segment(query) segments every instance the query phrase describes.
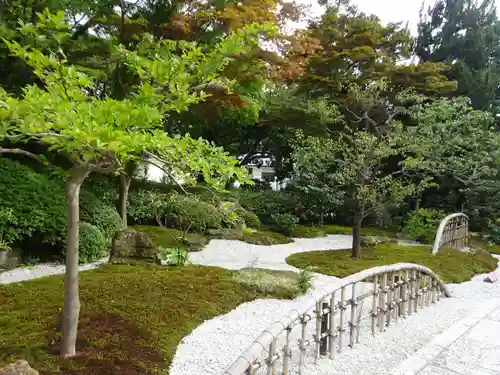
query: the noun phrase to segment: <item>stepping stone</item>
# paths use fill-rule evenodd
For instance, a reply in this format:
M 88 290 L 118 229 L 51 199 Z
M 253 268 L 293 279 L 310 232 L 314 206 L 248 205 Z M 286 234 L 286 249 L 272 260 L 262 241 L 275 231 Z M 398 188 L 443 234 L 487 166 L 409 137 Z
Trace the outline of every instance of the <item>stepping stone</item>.
M 488 274 L 484 280 L 484 282 L 495 283 L 498 279 L 498 274 L 497 276 L 496 272 L 492 272 Z

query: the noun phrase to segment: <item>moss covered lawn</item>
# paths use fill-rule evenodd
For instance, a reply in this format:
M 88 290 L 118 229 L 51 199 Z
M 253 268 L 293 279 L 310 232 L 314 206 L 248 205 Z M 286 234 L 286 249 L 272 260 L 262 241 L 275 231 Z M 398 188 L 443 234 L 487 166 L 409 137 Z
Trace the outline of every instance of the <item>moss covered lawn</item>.
M 316 226 L 318 227 L 301 225 L 295 230 L 293 237 L 298 238 L 308 238 L 323 237 L 327 235 L 352 235 L 352 227 L 342 226 L 338 225 L 334 225 Z M 385 228 L 375 227 L 364 227 L 361 231 L 362 236 L 371 236 L 391 238 L 396 238 L 397 234 L 395 232 Z
M 25 359 L 42 374 L 91 375 L 113 375 L 166 374 L 179 341 L 206 320 L 228 312 L 242 303 L 259 298 L 291 298 L 296 295 L 297 286 L 288 287 L 288 283 L 281 281 L 276 287 L 268 284 L 253 284 L 247 270 L 245 274 L 212 267 L 190 266 L 178 268 L 170 268 L 155 266 L 138 266 L 108 265 L 99 269 L 80 273 L 81 313 L 77 346 L 78 356 L 72 359 L 64 360 L 57 356 L 59 338 L 56 334 L 63 300 L 63 276 L 53 276 L 25 282 L 0 286 L 0 367 L 17 359 Z
M 310 267 L 316 272 L 338 277 L 344 277 L 372 267 L 404 262 L 420 264 L 426 266 L 435 272 L 447 283 L 459 283 L 469 280 L 476 274 L 491 272 L 496 268 L 497 260 L 485 251 L 479 249 L 475 255 L 450 249 L 441 250 L 435 257 L 431 253 L 431 248 L 427 246 L 403 246 L 395 244 L 385 244 L 379 246 L 363 248 L 361 259 L 355 259 L 351 257 L 351 250 L 317 251 L 293 254 L 286 259 L 287 263 L 293 266 L 304 269 Z

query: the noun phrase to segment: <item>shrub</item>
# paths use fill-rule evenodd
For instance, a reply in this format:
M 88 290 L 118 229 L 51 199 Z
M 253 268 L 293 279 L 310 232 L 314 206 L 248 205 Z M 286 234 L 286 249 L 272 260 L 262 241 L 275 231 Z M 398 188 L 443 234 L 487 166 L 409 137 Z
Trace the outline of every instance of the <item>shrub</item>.
M 222 215 L 216 207 L 209 203 L 201 201 L 195 196 L 181 196 L 173 193 L 169 198 L 166 213 L 167 221 L 173 225 L 183 230 L 188 230 L 196 232 L 203 232 L 208 229 L 220 229 L 221 225 Z
M 184 249 L 179 247 L 173 248 L 161 248 L 160 246 L 158 257 L 163 265 L 182 266 L 188 264 L 188 251 Z
M 140 190 L 130 195 L 128 209 L 128 214 L 136 224 L 148 224 L 155 222 L 159 225 L 166 225 L 165 221 L 169 211 L 169 208 L 172 203 L 172 195 L 166 194 L 156 190 Z
M 291 214 L 286 213 L 284 214 L 275 214 L 271 215 L 271 225 L 275 230 L 288 236 L 292 235 L 297 230 L 298 226 L 299 219 L 295 216 Z
M 234 202 L 223 202 L 220 208 L 221 220 L 221 224 L 226 228 L 234 228 L 243 223 L 244 222 L 243 218 L 239 215 L 238 208 Z
M 0 157 L 0 206 L 13 214 L 5 223 L 3 236 L 5 241 L 9 243 L 20 241 L 36 233 L 40 234 L 40 242 L 54 245 L 58 243 L 66 236 L 67 219 L 67 207 L 63 184 L 61 180 L 53 179 L 45 174 L 40 174 L 16 161 Z
M 103 234 L 108 242 L 110 243 L 116 232 L 123 228 L 123 224 L 119 215 L 115 208 L 108 206 L 103 205 L 96 211 L 93 218 L 91 222 L 100 229 Z
M 440 221 L 446 216 L 445 212 L 438 210 L 421 208 L 421 209 L 414 211 L 410 213 L 404 231 L 408 239 L 419 241 L 425 243 L 432 243 L 435 237 Z
M 296 214 L 300 214 L 300 203 L 297 198 L 297 196 L 288 192 L 263 191 L 259 192 L 244 190 L 238 192 L 240 206 L 241 205 L 244 209 L 256 213 L 263 224 L 272 224 L 273 222 L 271 216 L 274 214 Z
M 89 223 L 81 222 L 79 228 L 79 263 L 82 264 L 93 262 L 108 256 L 108 248 L 106 239 L 98 227 Z M 66 246 L 64 246 L 62 250 L 64 257 L 66 254 Z
M 236 210 L 237 213 L 245 223 L 248 227 L 255 228 L 260 228 L 261 224 L 259 217 L 254 213 L 250 211 L 246 210 L 242 208 L 240 208 Z
M 495 244 L 500 244 L 500 219 L 497 219 L 493 221 L 490 221 L 488 225 L 487 230 L 486 236 L 488 240 L 489 241 Z

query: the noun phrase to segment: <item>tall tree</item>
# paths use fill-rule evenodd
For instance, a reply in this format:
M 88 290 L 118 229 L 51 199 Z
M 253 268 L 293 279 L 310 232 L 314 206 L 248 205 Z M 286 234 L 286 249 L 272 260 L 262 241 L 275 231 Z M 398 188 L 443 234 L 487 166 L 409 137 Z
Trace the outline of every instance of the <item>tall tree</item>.
M 61 48 L 41 50 L 39 45 L 21 45 L 15 40 L 4 40 L 12 55 L 25 60 L 43 84 L 25 86 L 20 97 L 11 96 L 4 90 L 0 90 L 0 137 L 4 140 L 26 143 L 33 140 L 66 157 L 71 164 L 66 170 L 66 193 L 68 204 L 68 225 L 64 307 L 62 317 L 63 334 L 61 356 L 75 356 L 78 320 L 80 308 L 78 286 L 79 210 L 79 188 L 90 173 L 118 173 L 130 161 L 138 161 L 140 156 L 146 154 L 159 160 L 181 174 L 198 169 L 222 183 L 235 175 L 245 180 L 245 174 L 235 167 L 236 161 L 220 150 L 201 140 L 196 141 L 189 137 L 169 137 L 161 128 L 163 118 L 166 112 L 185 110 L 189 104 L 202 100 L 205 94 L 188 90 L 193 74 L 199 80 L 209 81 L 226 62 L 228 56 L 246 51 L 246 40 L 261 31 L 255 26 L 249 26 L 221 40 L 212 53 L 204 54 L 201 47 L 188 43 L 155 43 L 151 40 L 144 40 L 134 52 L 121 47 L 115 52 L 122 56 L 127 66 L 138 78 L 134 94 L 122 100 L 100 95 L 95 78 L 69 64 Z M 37 25 L 25 24 L 20 32 L 32 35 L 34 40 L 54 39 L 56 45 L 71 37 L 62 11 L 55 15 L 43 13 Z M 1 154 L 22 154 L 43 161 L 43 157 L 19 147 L 0 149 Z
M 473 107 L 477 109 L 492 109 L 500 94 L 498 87 L 500 80 L 500 24 L 497 18 L 495 0 L 437 0 L 434 5 L 428 8 L 427 13 L 422 10 L 418 29 L 419 33 L 417 40 L 416 53 L 423 62 L 439 62 L 447 64 L 452 68 L 448 73 L 450 79 L 458 81 L 458 88 L 452 95 L 459 96 L 468 96 L 471 100 Z

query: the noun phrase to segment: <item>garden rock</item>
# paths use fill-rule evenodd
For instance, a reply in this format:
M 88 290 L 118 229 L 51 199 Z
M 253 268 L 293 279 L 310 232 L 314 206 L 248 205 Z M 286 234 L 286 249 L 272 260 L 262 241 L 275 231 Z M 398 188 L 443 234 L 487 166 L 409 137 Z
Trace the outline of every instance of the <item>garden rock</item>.
M 14 363 L 2 368 L 0 368 L 0 375 L 40 375 L 37 371 L 30 367 L 30 365 L 24 360 L 19 360 Z
M 113 239 L 112 249 L 110 257 L 110 262 L 115 263 L 127 263 L 131 260 L 141 260 L 154 263 L 157 261 L 158 250 L 153 246 L 153 242 L 151 236 L 145 232 L 132 229 L 125 229 L 116 233 Z
M 187 234 L 183 240 L 190 250 L 191 251 L 197 251 L 202 250 L 204 246 L 208 244 L 208 240 L 206 237 L 202 236 L 191 235 Z

